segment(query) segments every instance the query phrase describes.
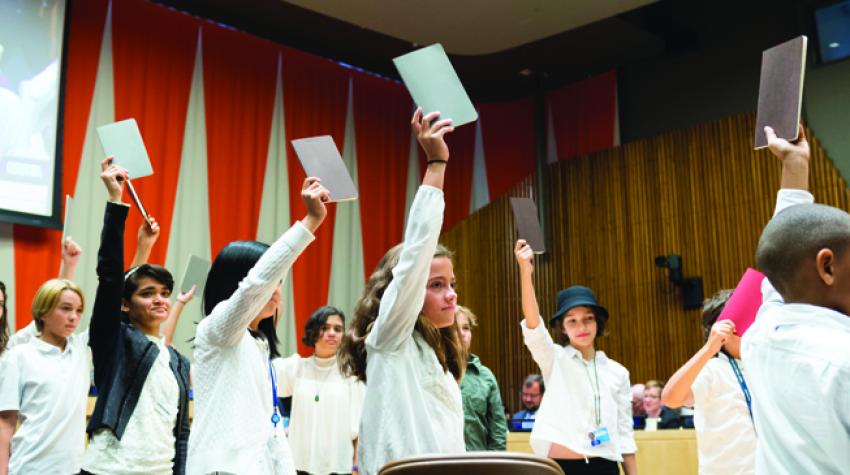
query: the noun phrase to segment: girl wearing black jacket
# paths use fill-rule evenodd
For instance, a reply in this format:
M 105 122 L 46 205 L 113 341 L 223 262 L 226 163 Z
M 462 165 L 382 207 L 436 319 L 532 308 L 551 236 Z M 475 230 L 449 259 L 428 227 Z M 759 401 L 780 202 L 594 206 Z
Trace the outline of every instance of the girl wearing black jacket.
M 188 412 L 189 361 L 166 343 L 160 333 L 160 325 L 168 318 L 173 279 L 167 270 L 157 265 L 143 264 L 124 273 L 124 227 L 129 208 L 121 199 L 127 171 L 115 165 L 108 158 L 102 162 L 101 178 L 106 186 L 109 197 L 105 212 L 97 265 L 98 284 L 89 331 L 89 342 L 92 352 L 97 401 L 87 429 L 91 439 L 83 463 L 83 473 L 102 474 L 183 474 L 185 470 L 186 450 L 189 431 Z

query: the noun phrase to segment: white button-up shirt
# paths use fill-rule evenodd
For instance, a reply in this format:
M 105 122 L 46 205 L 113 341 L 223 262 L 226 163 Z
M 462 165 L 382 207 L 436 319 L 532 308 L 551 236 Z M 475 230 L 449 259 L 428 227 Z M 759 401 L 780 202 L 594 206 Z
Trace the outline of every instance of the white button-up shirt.
M 11 441 L 10 474 L 66 474 L 80 472 L 85 445 L 85 416 L 87 397 L 90 381 L 90 356 L 85 338 L 73 334 L 69 339 L 64 351 L 36 337 L 10 349 L 0 359 L 0 411 L 18 411 L 21 424 Z
M 764 301 L 754 322 L 742 339 L 742 355 L 747 368 L 747 381 L 753 393 L 753 408 L 758 439 L 755 473 L 777 475 L 820 474 L 850 474 L 850 350 L 850 317 L 828 308 L 805 304 L 785 304 L 768 279 L 764 279 L 762 289 Z M 779 190 L 776 213 L 792 205 L 813 202 L 813 195 L 801 190 Z
M 600 350 L 595 353 L 596 368 L 584 361 L 579 351 L 571 346 L 562 346 L 554 343 L 541 318 L 541 323 L 532 330 L 527 327 L 524 319 L 521 324 L 524 340 L 543 376 L 546 388 L 530 437 L 530 445 L 537 455 L 547 456 L 553 443 L 563 446 L 577 453 L 592 457 L 599 457 L 618 462 L 623 462 L 622 454 L 632 454 L 637 450 L 633 435 L 633 425 L 629 373 L 627 369 L 615 361 L 610 359 Z M 594 391 L 597 386 L 594 375 L 598 373 L 598 386 L 600 393 L 600 406 L 601 426 L 607 428 L 611 441 L 595 447 L 591 446 L 589 433 L 597 429 Z

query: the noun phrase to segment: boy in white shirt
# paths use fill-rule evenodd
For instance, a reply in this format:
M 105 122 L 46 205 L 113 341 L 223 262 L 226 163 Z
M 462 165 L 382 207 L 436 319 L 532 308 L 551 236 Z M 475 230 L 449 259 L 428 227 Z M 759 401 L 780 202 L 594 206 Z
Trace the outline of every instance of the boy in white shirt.
M 725 474 L 755 474 L 756 436 L 745 391 L 746 384 L 740 360 L 740 337 L 735 334 L 735 325 L 731 320 L 716 321 L 732 293 L 729 289 L 720 291 L 705 301 L 703 308 L 703 329 L 706 335 L 706 343 L 696 354 L 671 377 L 662 394 L 662 404 L 672 408 L 687 406 L 694 407 L 694 421 L 698 444 L 699 470 L 700 475 Z M 743 384 L 739 382 L 738 375 L 742 378 Z
M 766 128 L 770 149 L 783 163 L 782 188 L 779 192 L 775 215 L 765 228 L 758 245 L 756 260 L 765 277 L 762 288 L 763 302 L 755 322 L 743 337 L 742 354 L 748 369 L 748 382 L 754 395 L 753 408 L 756 429 L 759 437 L 756 458 L 756 473 L 776 475 L 809 474 L 846 474 L 850 465 L 850 305 L 850 215 L 834 207 L 812 204 L 814 198 L 808 192 L 809 148 L 801 126 L 799 140 L 793 143 L 776 137 L 772 130 Z

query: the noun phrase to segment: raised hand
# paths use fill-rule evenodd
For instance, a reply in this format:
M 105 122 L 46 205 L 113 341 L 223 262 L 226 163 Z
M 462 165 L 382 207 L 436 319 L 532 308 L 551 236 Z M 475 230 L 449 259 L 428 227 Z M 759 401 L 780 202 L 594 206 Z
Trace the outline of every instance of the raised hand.
M 143 220 L 139 228 L 137 235 L 137 243 L 139 247 L 143 246 L 151 249 L 157 240 L 160 234 L 160 227 L 152 215 L 150 218 L 150 224 Z
M 514 253 L 521 272 L 530 274 L 533 273 L 533 264 L 534 254 L 533 250 L 527 242 L 523 239 L 519 239 L 515 245 Z
M 809 145 L 805 135 L 805 131 L 801 123 L 799 127 L 798 139 L 793 143 L 784 139 L 778 138 L 772 128 L 768 127 L 764 128 L 768 141 L 768 148 L 782 163 L 782 172 L 781 187 L 787 189 L 798 189 L 807 190 L 809 173 L 810 151 Z
M 196 289 L 196 285 L 193 285 L 188 291 L 179 293 L 176 298 L 176 302 L 184 305 L 189 303 L 193 299 Z
M 69 235 L 62 244 L 62 260 L 65 265 L 76 265 L 81 257 L 82 252 L 81 248 Z
M 59 279 L 73 280 L 76 268 L 82 254 L 82 249 L 69 235 L 62 244 L 61 251 L 61 262 Z
M 735 333 L 735 324 L 730 320 L 721 320 L 713 324 L 706 344 L 713 354 L 719 352 L 723 346 Z
M 112 163 L 114 157 L 108 157 L 101 162 L 101 168 L 102 172 L 100 176 L 106 187 L 109 201 L 116 202 L 121 202 L 124 186 L 128 177 L 128 173 L 126 169 Z
M 810 160 L 810 149 L 805 135 L 805 131 L 802 124 L 799 125 L 798 139 L 794 142 L 789 142 L 788 140 L 777 137 L 772 127 L 766 126 L 764 130 L 768 141 L 768 148 L 774 155 L 784 162 L 787 160 L 797 160 L 801 159 L 807 162 Z
M 447 133 L 451 133 L 454 129 L 451 118 L 435 121 L 439 116 L 439 112 L 432 112 L 424 116 L 421 108 L 417 108 L 412 118 L 411 123 L 412 130 L 416 134 L 418 142 L 425 152 L 428 160 L 449 160 L 449 149 L 445 142 L 444 137 Z
M 327 211 L 325 203 L 330 199 L 329 192 L 321 183 L 320 179 L 313 177 L 307 177 L 302 184 L 301 197 L 307 207 L 307 215 L 302 219 L 302 223 L 313 233 L 317 230 L 327 215 Z

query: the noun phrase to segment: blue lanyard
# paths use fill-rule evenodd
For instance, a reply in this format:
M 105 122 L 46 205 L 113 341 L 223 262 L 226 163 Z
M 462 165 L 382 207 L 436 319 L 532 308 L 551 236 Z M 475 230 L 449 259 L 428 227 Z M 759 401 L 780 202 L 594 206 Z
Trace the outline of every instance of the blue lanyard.
M 279 399 L 277 393 L 276 382 L 276 378 L 273 369 L 272 364 L 269 358 L 269 370 L 272 387 L 273 405 L 273 413 L 271 417 L 271 421 L 275 429 L 277 425 L 280 421 L 279 408 Z
M 735 358 L 730 355 L 726 355 L 734 373 L 743 392 L 751 419 L 753 421 L 752 404 L 752 399 L 745 380 L 741 371 L 741 370 L 736 361 Z

